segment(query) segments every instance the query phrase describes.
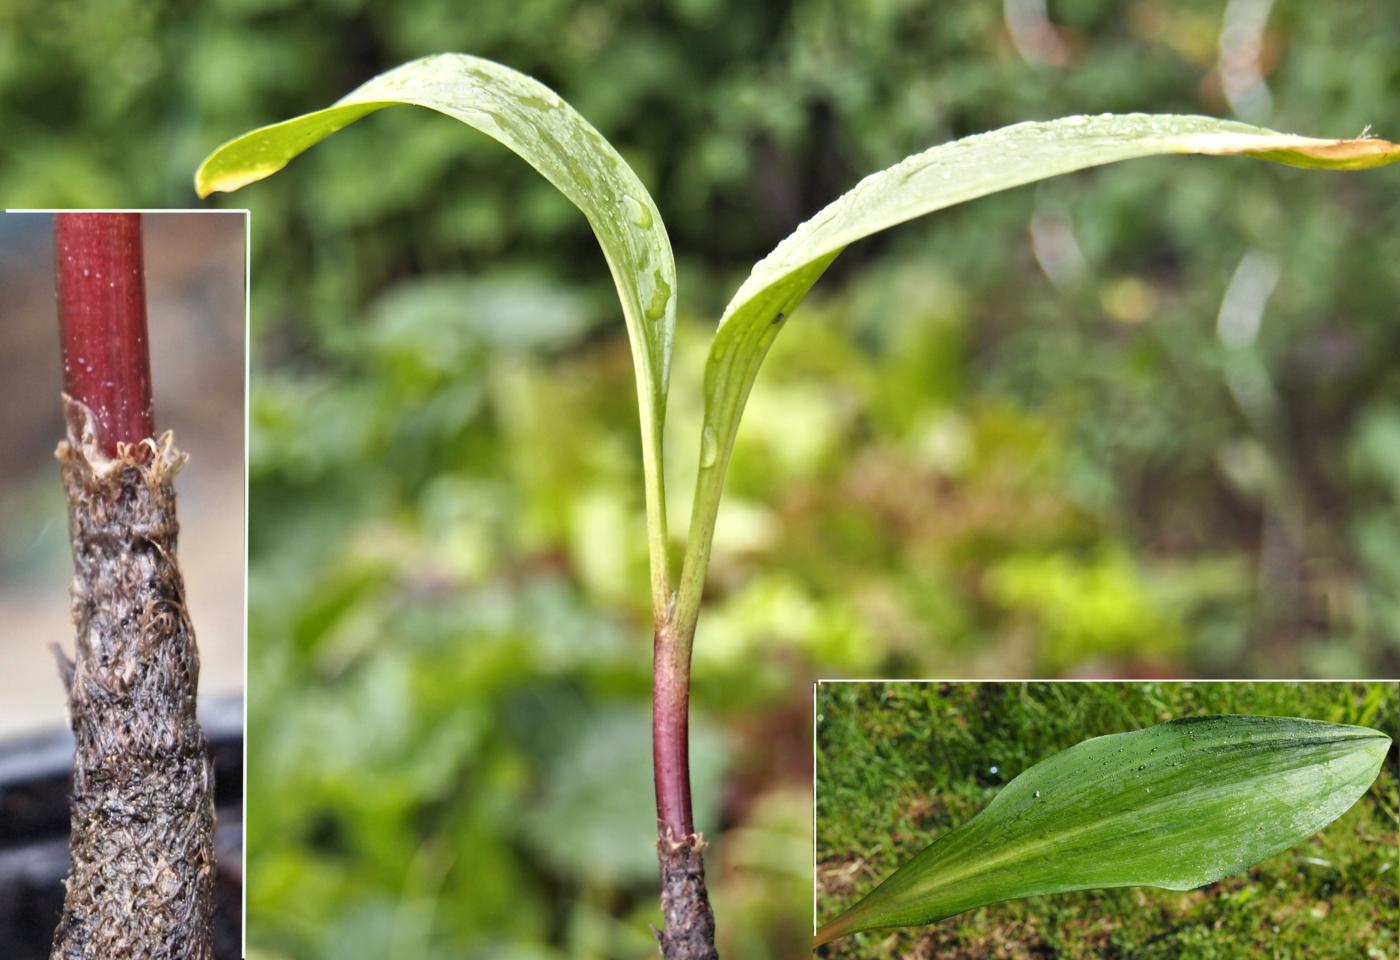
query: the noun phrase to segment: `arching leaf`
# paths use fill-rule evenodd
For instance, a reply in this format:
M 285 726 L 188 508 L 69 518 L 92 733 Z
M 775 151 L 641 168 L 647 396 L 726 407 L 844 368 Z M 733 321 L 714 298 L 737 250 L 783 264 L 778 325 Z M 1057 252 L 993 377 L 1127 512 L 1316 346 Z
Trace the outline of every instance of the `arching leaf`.
M 294 157 L 358 119 L 388 106 L 417 105 L 451 116 L 502 143 L 531 165 L 583 212 L 598 239 L 617 288 L 632 345 L 640 408 L 652 547 L 654 599 L 663 611 L 670 594 L 665 560 L 664 493 L 661 474 L 661 446 L 675 317 L 676 273 L 669 239 L 654 201 L 629 166 L 605 138 L 552 90 L 530 77 L 492 61 L 461 54 L 441 54 L 410 62 L 372 79 L 330 107 L 246 133 L 217 148 L 201 165 L 194 179 L 199 196 L 235 190 L 281 170 Z
M 866 178 L 800 226 L 756 266 L 726 308 L 710 351 L 705 377 L 705 419 L 690 548 L 681 582 L 679 620 L 691 623 L 696 612 L 723 478 L 744 405 L 763 357 L 784 323 L 820 276 L 847 245 L 908 220 L 979 197 L 1073 171 L 1129 159 L 1164 154 L 1247 155 L 1302 167 L 1349 170 L 1380 166 L 1400 160 L 1400 146 L 1380 139 L 1328 140 L 1288 135 L 1231 121 L 1196 116 L 1107 114 L 1019 124 L 936 146 Z

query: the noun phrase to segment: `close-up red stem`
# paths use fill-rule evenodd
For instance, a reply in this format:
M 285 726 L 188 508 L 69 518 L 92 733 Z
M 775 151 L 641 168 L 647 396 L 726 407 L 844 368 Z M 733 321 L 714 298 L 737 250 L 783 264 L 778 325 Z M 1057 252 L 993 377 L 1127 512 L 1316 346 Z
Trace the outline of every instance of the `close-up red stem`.
M 679 633 L 675 622 L 663 618 L 655 633 L 653 677 L 653 759 L 658 831 L 658 853 L 661 869 L 661 902 L 664 926 L 657 934 L 664 960 L 717 960 L 714 918 L 705 881 L 703 861 L 704 840 L 694 829 L 688 759 L 688 717 L 691 649 L 690 636 Z
M 694 833 L 688 757 L 689 652 L 682 661 L 670 624 L 657 629 L 654 653 L 653 678 L 653 755 L 658 829 L 678 839 Z
M 100 447 L 107 456 L 116 456 L 118 443 L 134 445 L 154 436 L 150 365 L 146 323 L 141 216 L 134 213 L 81 213 L 55 213 L 54 223 L 56 270 L 65 393 L 89 408 L 96 417 Z

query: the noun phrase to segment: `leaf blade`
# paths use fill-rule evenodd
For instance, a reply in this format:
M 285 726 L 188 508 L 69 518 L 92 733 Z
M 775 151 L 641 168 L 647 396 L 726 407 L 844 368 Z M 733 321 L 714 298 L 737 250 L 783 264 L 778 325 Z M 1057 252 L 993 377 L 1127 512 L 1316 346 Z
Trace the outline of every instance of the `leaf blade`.
M 1364 169 L 1400 161 L 1400 145 L 1379 139 L 1329 140 L 1285 134 L 1232 121 L 1185 115 L 1103 115 L 1024 123 L 935 146 L 867 177 L 800 226 L 755 266 L 725 309 L 708 358 L 705 375 L 704 446 L 716 452 L 702 461 L 692 518 L 690 542 L 680 583 L 678 620 L 694 629 L 722 486 L 742 412 L 760 364 L 785 321 L 832 262 L 849 244 L 909 220 L 973 199 L 1054 176 L 1124 160 L 1165 154 L 1246 155 L 1297 166 L 1343 170 Z
M 1377 775 L 1391 743 L 1388 736 L 1372 729 L 1291 718 L 1224 716 L 1175 721 L 1135 731 L 1086 740 L 1035 765 L 1016 777 L 975 817 L 938 838 L 819 932 L 818 943 L 868 929 L 932 923 L 988 903 L 1065 891 L 1123 886 L 1152 886 L 1184 891 L 1224 878 L 1300 842 L 1340 816 L 1365 793 Z
M 1240 123 L 1199 116 L 1134 114 L 1068 117 L 1053 121 L 1021 123 L 930 148 L 866 178 L 804 223 L 755 266 L 724 312 L 721 327 L 740 314 L 759 291 L 856 241 L 912 219 L 989 194 L 1066 173 L 1123 160 L 1165 154 L 1250 155 L 1291 165 L 1322 169 L 1364 169 L 1400 161 L 1400 146 L 1380 139 L 1331 140 L 1288 135 Z
M 531 77 L 492 61 L 463 54 L 440 54 L 411 61 L 370 80 L 329 107 L 245 133 L 217 148 L 199 167 L 194 181 L 201 198 L 214 192 L 235 190 L 280 171 L 295 157 L 354 121 L 387 107 L 411 104 L 445 114 L 500 142 L 532 166 L 583 212 L 600 244 L 614 280 L 631 340 L 641 418 L 653 581 L 653 607 L 663 611 L 669 601 L 661 449 L 675 322 L 677 280 L 673 252 L 658 208 L 639 178 L 607 140 L 555 92 Z

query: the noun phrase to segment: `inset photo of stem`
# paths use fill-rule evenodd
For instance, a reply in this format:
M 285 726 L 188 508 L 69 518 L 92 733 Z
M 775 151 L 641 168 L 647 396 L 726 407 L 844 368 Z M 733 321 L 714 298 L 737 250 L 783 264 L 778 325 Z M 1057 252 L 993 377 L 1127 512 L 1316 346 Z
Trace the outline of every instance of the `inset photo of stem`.
M 244 212 L 84 211 L 0 213 L 0 297 L 6 309 L 0 336 L 0 444 L 0 622 L 0 869 L 0 955 L 10 960 L 101 958 L 216 960 L 241 957 L 243 712 L 245 609 L 245 437 L 247 218 Z
M 1394 736 L 1400 727 L 1400 686 L 1393 682 L 820 682 L 815 686 L 815 952 L 825 957 L 1056 958 L 1144 958 L 1278 956 L 1321 958 L 1393 957 L 1400 923 L 1400 881 L 1396 871 L 1400 797 Z

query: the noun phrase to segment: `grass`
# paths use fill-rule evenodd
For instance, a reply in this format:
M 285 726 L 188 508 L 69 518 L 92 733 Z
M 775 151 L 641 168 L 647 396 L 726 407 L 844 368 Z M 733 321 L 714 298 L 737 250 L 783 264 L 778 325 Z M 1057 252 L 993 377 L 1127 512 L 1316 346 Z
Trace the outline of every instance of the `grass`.
M 1087 737 L 1134 729 L 1178 717 L 1216 713 L 1285 715 L 1372 726 L 1394 735 L 1400 730 L 1400 687 L 1393 683 L 1087 683 L 963 684 L 823 683 L 817 686 L 816 842 L 818 920 L 830 919 L 940 833 L 968 819 L 1024 768 Z M 1319 834 L 1239 875 L 1188 893 L 1142 888 L 1062 894 L 991 905 L 929 927 L 862 933 L 819 950 L 829 957 L 1048 958 L 1228 958 L 1254 956 L 1283 959 L 1396 957 L 1400 894 L 1397 848 L 1400 806 L 1394 745 L 1375 785 L 1350 811 Z

